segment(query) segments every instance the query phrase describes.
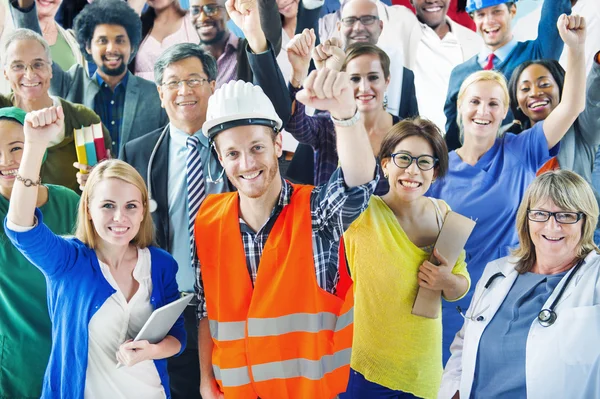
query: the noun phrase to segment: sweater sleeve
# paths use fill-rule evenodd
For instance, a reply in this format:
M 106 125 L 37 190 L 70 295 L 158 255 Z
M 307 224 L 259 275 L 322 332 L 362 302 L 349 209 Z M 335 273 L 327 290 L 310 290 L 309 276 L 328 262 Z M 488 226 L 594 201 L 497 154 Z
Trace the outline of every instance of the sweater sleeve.
M 43 217 L 41 211 L 36 208 L 35 213 L 38 223 L 31 230 L 20 232 L 11 230 L 7 223 L 8 218 L 5 218 L 4 224 L 6 235 L 15 247 L 33 264 L 46 276 L 50 279 L 59 278 L 73 268 L 82 255 L 75 244 L 73 240 L 68 240 L 53 233 L 43 222 Z
M 595 61 L 587 79 L 587 88 L 585 109 L 578 117 L 577 122 L 579 125 L 581 133 L 584 139 L 589 145 L 594 146 L 600 145 L 600 90 L 598 89 L 600 86 L 600 64 Z
M 536 47 L 536 58 L 559 59 L 563 50 L 564 44 L 560 36 L 557 25 L 558 18 L 564 13 L 568 15 L 571 14 L 571 0 L 546 0 L 543 4 L 541 12 L 541 16 L 538 28 L 538 35 L 535 41 Z
M 162 263 L 164 263 L 162 274 L 162 280 L 164 296 L 164 303 L 168 304 L 176 300 L 180 297 L 176 277 L 178 266 L 175 260 L 171 256 L 166 253 L 161 253 L 165 259 L 158 260 Z M 179 317 L 171 329 L 168 334 L 176 338 L 180 342 L 181 346 L 179 353 L 175 356 L 179 356 L 185 349 L 187 341 L 187 336 L 184 325 L 184 317 L 182 313 Z

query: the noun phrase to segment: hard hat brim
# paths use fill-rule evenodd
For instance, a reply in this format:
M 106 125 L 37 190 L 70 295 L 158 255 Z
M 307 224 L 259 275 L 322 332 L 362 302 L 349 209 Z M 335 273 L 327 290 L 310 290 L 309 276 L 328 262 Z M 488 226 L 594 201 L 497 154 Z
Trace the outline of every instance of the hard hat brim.
M 276 120 L 273 120 L 273 117 L 265 114 L 253 113 L 243 113 L 241 114 L 224 116 L 207 121 L 203 124 L 202 129 L 203 134 L 211 141 L 217 134 L 228 129 L 239 126 L 246 126 L 257 125 L 270 127 L 277 131 L 280 131 L 282 127 L 282 121 L 278 116 Z

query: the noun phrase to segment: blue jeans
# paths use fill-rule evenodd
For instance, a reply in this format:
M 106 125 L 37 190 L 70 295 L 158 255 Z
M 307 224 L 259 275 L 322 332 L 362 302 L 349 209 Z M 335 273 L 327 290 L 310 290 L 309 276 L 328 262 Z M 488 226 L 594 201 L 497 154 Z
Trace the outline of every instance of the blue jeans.
M 400 391 L 393 390 L 372 382 L 366 380 L 364 376 L 351 368 L 348 385 L 346 393 L 340 394 L 338 399 L 407 399 L 418 398 L 411 394 Z

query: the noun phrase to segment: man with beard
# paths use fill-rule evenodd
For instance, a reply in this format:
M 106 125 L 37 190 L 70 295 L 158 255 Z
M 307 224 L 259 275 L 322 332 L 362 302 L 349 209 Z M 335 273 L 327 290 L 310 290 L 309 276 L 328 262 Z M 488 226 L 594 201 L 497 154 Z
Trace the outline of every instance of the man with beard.
M 447 119 L 446 124 L 446 140 L 449 150 L 457 149 L 462 145 L 459 138 L 459 127 L 457 123 L 457 100 L 459 89 L 463 82 L 468 76 L 477 71 L 494 69 L 502 73 L 508 80 L 516 67 L 527 60 L 546 59 L 553 59 L 558 60 L 563 50 L 563 42 L 560 37 L 557 25 L 558 18 L 562 14 L 571 14 L 572 5 L 578 0 L 548 0 L 544 1 L 536 39 L 522 42 L 517 41 L 514 37 L 511 25 L 517 11 L 516 1 L 496 0 L 468 0 L 466 10 L 472 17 L 476 26 L 476 30 L 483 38 L 484 46 L 478 53 L 463 63 L 458 65 L 452 70 L 444 110 Z M 514 118 L 509 109 L 507 117 L 503 120 L 503 125 L 512 123 Z M 454 337 L 452 336 L 447 343 L 448 346 Z
M 248 40 L 241 39 L 227 29 L 227 22 L 230 18 L 225 7 L 225 0 L 190 0 L 190 17 L 200 38 L 200 43 L 204 50 L 211 54 L 217 61 L 218 72 L 216 82 L 216 88 L 232 80 L 243 80 L 249 82 L 253 82 L 253 77 L 246 51 Z M 268 41 L 272 46 L 275 56 L 277 56 L 281 48 L 281 20 L 274 0 L 258 0 L 261 26 Z
M 127 70 L 127 65 L 139 47 L 141 36 L 141 22 L 139 17 L 128 4 L 120 0 L 97 0 L 84 8 L 74 21 L 74 28 L 82 51 L 89 60 L 93 60 L 98 67 L 97 71 L 90 78 L 82 65 L 75 65 L 65 72 L 57 63 L 52 63 L 51 93 L 69 101 L 82 104 L 94 110 L 110 133 L 112 141 L 112 154 L 118 155 L 126 142 L 165 125 L 168 121 L 165 111 L 161 107 L 160 100 L 155 85 L 151 82 L 133 75 Z M 34 0 L 11 0 L 11 11 L 17 27 L 28 28 L 41 34 Z
M 360 121 L 349 76 L 345 73 L 324 68 L 309 74 L 296 98 L 307 106 L 329 111 L 335 125 L 340 166 L 327 183 L 319 187 L 294 185 L 283 179 L 278 167 L 278 158 L 282 152 L 281 121 L 269 99 L 259 87 L 240 81 L 227 83 L 210 98 L 202 131 L 215 146 L 220 161 L 237 192 L 209 195 L 202 204 L 195 222 L 195 236 L 198 247 L 199 264 L 197 284 L 201 378 L 201 394 L 204 399 L 232 398 L 295 399 L 313 398 L 330 399 L 346 389 L 352 340 L 352 297 L 346 301 L 335 295 L 338 278 L 338 248 L 341 235 L 367 206 L 378 180 L 375 161 L 365 128 Z

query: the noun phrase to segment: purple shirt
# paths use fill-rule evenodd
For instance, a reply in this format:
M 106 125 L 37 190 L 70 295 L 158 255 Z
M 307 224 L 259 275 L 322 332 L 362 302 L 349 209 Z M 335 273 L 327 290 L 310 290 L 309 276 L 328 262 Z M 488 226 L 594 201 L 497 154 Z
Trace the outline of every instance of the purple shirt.
M 230 32 L 227 42 L 226 42 L 224 51 L 217 60 L 217 70 L 218 72 L 216 82 L 216 87 L 217 89 L 224 84 L 237 78 L 237 50 L 239 42 L 239 38 Z
M 296 100 L 294 110 L 285 128 L 298 142 L 309 145 L 314 149 L 314 182 L 315 186 L 326 184 L 338 166 L 339 161 L 336 146 L 336 142 L 335 127 L 328 112 L 318 113 L 311 117 L 305 114 L 305 106 Z M 382 169 L 378 167 L 379 181 L 375 190 L 375 195 L 385 195 L 389 190 L 389 184 L 387 180 L 383 175 Z M 292 98 L 295 99 L 296 94 L 302 89 L 288 85 Z M 398 123 L 398 118 L 394 116 L 393 123 Z

